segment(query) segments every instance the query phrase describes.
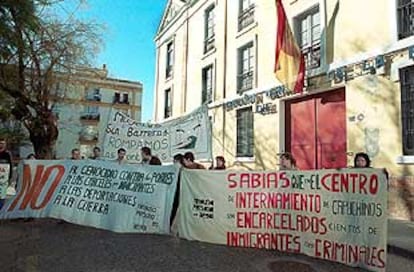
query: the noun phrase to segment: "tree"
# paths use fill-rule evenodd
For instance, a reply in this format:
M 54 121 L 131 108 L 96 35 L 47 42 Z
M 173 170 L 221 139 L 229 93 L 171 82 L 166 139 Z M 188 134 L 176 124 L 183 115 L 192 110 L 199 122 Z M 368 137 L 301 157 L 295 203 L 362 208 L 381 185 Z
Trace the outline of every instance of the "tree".
M 21 121 L 27 129 L 36 154 L 38 158 L 49 159 L 53 158 L 56 141 L 58 137 L 57 119 L 52 111 L 53 104 L 61 98 L 61 90 L 57 87 L 59 82 L 67 82 L 79 67 L 89 66 L 89 61 L 98 52 L 100 41 L 101 26 L 92 22 L 85 22 L 74 19 L 74 11 L 64 21 L 51 11 L 62 1 L 42 0 L 3 0 L 0 4 L 0 91 L 12 98 L 13 104 L 11 112 L 17 120 Z

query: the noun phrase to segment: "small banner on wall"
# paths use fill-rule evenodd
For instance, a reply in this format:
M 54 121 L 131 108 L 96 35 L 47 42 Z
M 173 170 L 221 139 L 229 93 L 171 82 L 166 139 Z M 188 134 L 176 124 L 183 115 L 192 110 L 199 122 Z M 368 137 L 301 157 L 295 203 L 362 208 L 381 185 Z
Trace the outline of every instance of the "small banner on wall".
M 132 162 L 140 162 L 141 158 L 140 149 L 145 146 L 151 148 L 153 155 L 157 156 L 164 162 L 171 162 L 174 155 L 179 153 L 192 152 L 197 159 L 209 159 L 212 157 L 211 152 L 211 127 L 207 107 L 203 106 L 188 114 L 176 119 L 162 123 L 156 124 L 139 123 L 120 111 L 112 110 L 106 127 L 104 141 L 104 157 L 111 159 L 116 159 L 118 148 L 124 148 L 127 152 L 127 159 Z
M 169 221 L 177 182 L 178 168 L 174 166 L 151 166 L 121 165 L 111 162 L 87 160 L 77 161 L 72 160 L 52 161 L 46 161 L 28 160 L 19 166 L 19 189 L 16 195 L 5 203 L 0 212 L 0 219 L 28 217 L 49 217 L 63 219 L 69 222 L 120 232 L 169 233 Z
M 0 199 L 5 199 L 7 194 L 7 189 L 9 184 L 9 180 L 10 166 L 9 164 L 0 164 Z
M 374 271 L 385 271 L 387 243 L 387 181 L 382 171 L 375 169 L 345 169 L 341 170 L 299 171 L 277 172 L 271 171 L 253 172 L 182 170 L 181 179 L 179 226 L 179 235 L 183 238 L 233 246 L 263 248 L 293 253 L 299 253 L 356 267 L 361 267 Z

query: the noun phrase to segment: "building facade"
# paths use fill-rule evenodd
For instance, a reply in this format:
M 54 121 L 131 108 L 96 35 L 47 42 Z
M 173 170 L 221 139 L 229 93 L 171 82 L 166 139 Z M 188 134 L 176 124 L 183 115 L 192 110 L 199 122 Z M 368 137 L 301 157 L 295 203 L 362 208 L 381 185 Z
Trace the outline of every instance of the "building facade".
M 141 109 L 143 88 L 142 83 L 108 77 L 108 71 L 105 66 L 101 69 L 94 68 L 86 69 L 78 69 L 75 74 L 68 77 L 62 77 L 62 80 L 58 80 L 55 96 L 51 97 L 52 110 L 57 117 L 59 130 L 59 134 L 56 146 L 56 157 L 60 159 L 65 159 L 70 158 L 72 148 L 79 148 L 83 157 L 87 158 L 92 155 L 92 151 L 95 146 L 105 149 L 101 145 L 105 136 L 106 125 L 111 110 L 118 110 L 128 114 L 134 119 L 140 121 L 141 119 Z M 22 147 L 20 152 L 22 158 L 32 151 L 32 147 Z
M 205 103 L 209 105 L 213 131 L 213 155 L 224 155 L 229 167 L 245 169 L 278 169 L 278 154 L 289 150 L 296 158 L 300 169 L 338 168 L 352 166 L 354 155 L 358 152 L 366 152 L 372 160 L 372 167 L 386 168 L 390 174 L 390 214 L 394 217 L 414 219 L 414 44 L 413 3 L 408 0 L 282 0 L 293 32 L 305 56 L 306 70 L 305 88 L 303 94 L 292 94 L 275 78 L 274 71 L 277 22 L 275 1 L 263 0 L 169 0 L 155 39 L 157 51 L 154 120 L 159 121 L 185 114 Z

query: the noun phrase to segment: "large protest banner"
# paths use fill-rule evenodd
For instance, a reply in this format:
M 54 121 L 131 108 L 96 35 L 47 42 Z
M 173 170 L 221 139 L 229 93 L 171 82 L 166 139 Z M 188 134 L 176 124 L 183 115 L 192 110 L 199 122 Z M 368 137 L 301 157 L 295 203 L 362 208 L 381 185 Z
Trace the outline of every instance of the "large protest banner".
M 183 153 L 190 151 L 194 153 L 197 159 L 209 159 L 212 157 L 211 150 L 211 127 L 207 107 L 203 106 L 192 112 L 179 118 L 158 124 L 140 123 L 130 118 L 126 114 L 116 110 L 112 110 L 109 116 L 105 132 L 104 142 L 102 146 L 104 147 L 104 157 L 111 159 L 116 158 L 118 149 L 123 148 L 127 150 L 127 159 L 132 162 L 137 162 L 141 161 L 140 149 L 145 146 L 150 147 L 153 154 L 157 156 L 163 161 L 172 161 L 172 157 L 178 153 Z
M 178 233 L 183 238 L 233 246 L 264 248 L 294 253 L 300 253 L 353 266 L 358 266 L 374 271 L 385 271 L 387 243 L 387 181 L 382 171 L 374 169 L 345 169 L 341 170 L 299 171 L 278 172 L 274 171 L 252 172 L 183 170 L 181 176 L 180 207 Z
M 178 168 L 174 166 L 151 166 L 121 165 L 112 162 L 88 160 L 77 161 L 73 160 L 49 161 L 28 160 L 21 164 L 19 186 L 17 194 L 7 202 L 0 212 L 0 219 L 27 217 L 51 217 L 65 220 L 69 222 L 121 232 L 169 233 L 169 222 L 172 205 L 177 182 Z
M 9 180 L 10 166 L 9 164 L 0 164 L 0 199 L 5 199 L 7 194 L 7 189 L 9 184 Z

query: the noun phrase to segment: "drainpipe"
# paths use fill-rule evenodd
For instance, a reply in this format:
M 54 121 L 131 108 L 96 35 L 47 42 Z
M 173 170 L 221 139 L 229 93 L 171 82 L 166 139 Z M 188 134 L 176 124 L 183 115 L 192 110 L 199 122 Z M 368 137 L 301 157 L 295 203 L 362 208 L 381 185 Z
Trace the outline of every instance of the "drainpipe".
M 227 69 L 227 15 L 228 1 L 226 0 L 224 2 L 224 44 L 223 65 L 223 73 L 224 71 L 223 80 L 223 101 L 226 99 Z M 226 114 L 225 105 L 223 102 L 222 108 L 222 117 L 223 121 L 222 132 L 223 133 L 222 138 L 222 144 L 223 154 L 224 156 L 225 150 L 225 141 L 226 121 Z
M 184 114 L 187 110 L 187 85 L 188 79 L 187 81 L 188 73 L 187 75 L 188 67 L 188 57 L 189 33 L 189 17 L 188 12 L 190 5 L 190 3 L 187 3 L 186 12 L 186 37 L 184 47 L 185 51 L 184 56 L 184 91 L 183 89 L 184 93 L 183 98 L 184 98 L 183 103 L 183 112 Z

